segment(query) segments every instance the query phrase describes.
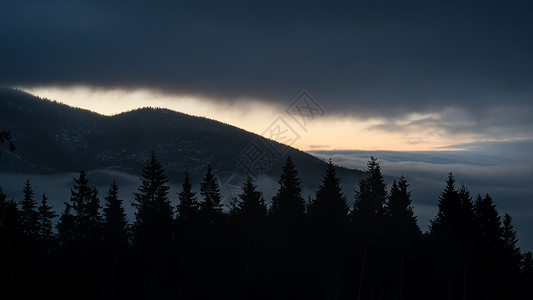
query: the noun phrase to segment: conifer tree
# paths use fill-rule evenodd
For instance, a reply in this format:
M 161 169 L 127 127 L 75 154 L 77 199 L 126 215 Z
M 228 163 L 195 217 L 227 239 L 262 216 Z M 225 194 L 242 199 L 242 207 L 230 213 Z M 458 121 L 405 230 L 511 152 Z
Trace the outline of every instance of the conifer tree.
M 394 276 L 389 285 L 398 287 L 397 292 L 401 300 L 408 289 L 404 288 L 413 284 L 412 275 L 406 270 L 416 270 L 417 266 L 415 265 L 416 259 L 415 257 L 418 252 L 419 243 L 422 235 L 417 223 L 417 219 L 414 213 L 411 203 L 411 193 L 408 189 L 409 184 L 404 176 L 401 176 L 398 181 L 394 180 L 389 193 L 386 205 L 386 213 L 389 221 L 387 231 L 389 238 L 387 244 L 391 247 L 383 259 L 390 259 L 390 268 L 393 274 L 398 274 L 398 277 Z
M 40 238 L 46 240 L 51 238 L 53 234 L 52 231 L 52 219 L 58 216 L 52 209 L 53 207 L 48 205 L 46 194 L 43 193 L 41 203 L 38 209 L 39 223 L 38 221 L 39 227 L 39 234 Z
M 238 196 L 239 198 L 236 203 L 235 210 L 235 214 L 247 225 L 256 224 L 261 222 L 266 216 L 267 212 L 267 208 L 265 203 L 261 192 L 257 191 L 257 186 L 254 185 L 253 179 L 248 175 L 242 188 L 242 193 Z
M 502 239 L 502 229 L 501 218 L 491 197 L 488 194 L 483 197 L 479 194 L 475 202 L 474 207 L 475 222 L 481 235 L 482 241 L 488 246 L 493 248 L 501 245 Z
M 222 210 L 221 197 L 220 189 L 219 188 L 216 177 L 212 174 L 212 170 L 210 165 L 208 165 L 206 174 L 204 177 L 200 187 L 200 193 L 203 197 L 203 201 L 199 203 L 200 213 L 202 221 L 205 225 L 212 225 L 217 223 L 221 221 L 224 215 Z
M 104 240 L 115 248 L 119 246 L 125 247 L 128 243 L 128 224 L 126 214 L 123 205 L 123 200 L 118 199 L 118 186 L 114 179 L 108 191 L 108 194 L 105 198 L 104 217 L 103 228 Z
M 507 262 L 507 266 L 508 266 L 514 271 L 518 271 L 520 266 L 521 254 L 520 249 L 517 245 L 518 239 L 517 234 L 512 223 L 512 217 L 506 213 L 503 218 L 502 225 L 502 237 L 504 245 L 504 249 Z
M 173 220 L 173 210 L 168 197 L 169 186 L 167 185 L 168 180 L 163 167 L 157 158 L 153 151 L 143 170 L 141 176 L 141 184 L 138 188 L 138 192 L 134 193 L 135 197 L 134 207 L 138 210 L 134 213 L 136 218 L 133 228 L 135 242 L 140 245 L 152 242 L 161 243 L 165 243 L 169 241 L 171 233 L 171 228 Z
M 439 277 L 438 283 L 445 292 L 446 297 L 452 298 L 463 290 L 463 282 L 457 279 L 463 279 L 464 263 L 464 241 L 462 217 L 463 212 L 462 201 L 459 192 L 455 186 L 455 179 L 452 173 L 449 173 L 445 183 L 445 187 L 438 200 L 438 211 L 435 219 L 430 221 L 430 234 L 433 250 L 440 259 L 434 260 Z
M 124 256 L 126 250 L 129 244 L 128 235 L 128 224 L 122 201 L 118 197 L 118 186 L 114 179 L 108 191 L 108 194 L 105 198 L 103 229 L 103 238 L 108 250 L 111 255 L 110 256 L 112 276 L 112 288 L 113 298 L 116 298 L 117 276 L 118 273 L 117 266 L 124 266 L 118 264 Z
M 459 188 L 458 193 L 461 209 L 459 215 L 459 221 L 462 232 L 466 239 L 472 238 L 475 233 L 475 228 L 474 221 L 475 217 L 474 214 L 474 210 L 472 198 L 468 189 L 463 185 Z
M 76 236 L 76 240 L 82 241 L 91 244 L 101 241 L 101 233 L 102 217 L 100 211 L 101 207 L 99 198 L 98 197 L 98 192 L 94 186 L 89 186 L 89 180 L 87 176 L 87 171 L 81 170 L 78 178 L 73 178 L 74 182 L 74 186 L 71 190 L 70 206 L 74 217 L 74 226 Z
M 21 226 L 23 233 L 27 236 L 35 238 L 38 236 L 39 230 L 37 206 L 36 202 L 33 197 L 34 197 L 34 193 L 29 180 L 27 179 L 23 189 L 24 199 L 20 202 L 21 208 Z
M 442 235 L 446 238 L 450 238 L 458 232 L 460 226 L 462 209 L 461 200 L 458 192 L 455 187 L 455 179 L 452 173 L 449 172 L 444 191 L 441 194 L 438 203 L 438 213 L 434 220 L 430 220 L 430 228 L 432 235 Z
M 386 188 L 380 166 L 376 158 L 372 157 L 367 164 L 367 170 L 366 168 L 367 177 L 359 181 L 359 189 L 356 193 L 352 217 L 355 222 L 367 226 L 374 226 L 370 224 L 374 224 L 381 223 L 385 214 L 385 204 L 387 195 Z
M 0 186 L 0 248 L 5 249 L 12 247 L 19 234 L 21 230 L 20 226 L 21 214 L 17 207 L 16 201 L 12 200 L 7 200 L 6 201 L 7 197 Z
M 317 190 L 315 200 L 310 203 L 308 211 L 311 220 L 321 227 L 332 227 L 337 230 L 346 225 L 348 220 L 348 213 L 349 209 L 346 201 L 346 197 L 342 191 L 341 186 L 341 181 L 336 175 L 335 167 L 330 159 L 326 167 L 322 182 Z
M 417 219 L 414 213 L 411 203 L 411 193 L 408 189 L 409 184 L 404 176 L 401 176 L 398 181 L 394 181 L 389 194 L 386 206 L 386 211 L 392 223 L 392 228 L 398 229 L 401 234 L 406 234 L 412 237 L 417 236 L 421 236 L 421 232 L 417 224 Z
M 196 195 L 196 192 L 192 192 L 192 185 L 188 170 L 186 172 L 182 184 L 182 191 L 178 193 L 178 198 L 180 202 L 177 208 L 178 214 L 177 219 L 181 222 L 185 224 L 191 223 L 198 218 L 198 214 L 199 206 Z
M 69 203 L 65 203 L 65 208 L 63 212 L 60 217 L 58 224 L 56 226 L 58 233 L 59 240 L 61 248 L 64 250 L 68 249 L 77 238 L 76 223 L 74 215 L 71 213 L 72 207 Z
M 479 234 L 479 249 L 477 254 L 480 266 L 479 272 L 481 276 L 480 280 L 481 294 L 484 297 L 494 297 L 499 298 L 503 297 L 504 290 L 506 288 L 502 282 L 506 280 L 502 277 L 504 273 L 505 257 L 503 253 L 503 235 L 501 218 L 491 197 L 488 194 L 483 197 L 479 194 L 474 204 L 475 223 Z
M 384 255 L 386 245 L 376 242 L 382 239 L 385 232 L 384 228 L 386 219 L 385 208 L 387 194 L 386 187 L 379 163 L 377 162 L 376 158 L 372 157 L 367 164 L 366 172 L 367 176 L 358 182 L 359 189 L 356 193 L 353 209 L 351 213 L 352 223 L 356 233 L 360 238 L 359 242 L 362 244 L 358 248 L 362 249 L 360 271 L 358 289 L 358 299 L 367 294 L 372 294 L 374 290 L 378 288 L 376 283 L 380 282 L 378 269 L 380 269 L 383 262 L 376 258 Z M 372 252 L 372 255 L 367 255 Z
M 522 255 L 521 264 L 521 275 L 523 282 L 524 291 L 527 293 L 527 292 L 531 293 L 531 286 L 533 283 L 533 255 L 531 251 L 528 251 Z
M 270 213 L 273 219 L 282 224 L 301 224 L 302 221 L 305 214 L 306 204 L 301 192 L 302 192 L 300 185 L 301 181 L 299 177 L 294 163 L 290 156 L 287 159 L 285 164 L 282 169 L 282 172 L 278 180 L 279 188 L 276 195 L 272 199 L 272 203 Z
M 28 257 L 20 257 L 25 255 L 21 253 L 20 241 L 21 239 L 20 213 L 17 207 L 17 203 L 12 199 L 8 200 L 2 188 L 0 186 L 0 272 L 0 295 L 8 298 L 12 297 L 15 298 L 14 290 L 12 284 L 14 277 L 18 277 L 21 273 L 21 263 L 24 264 L 24 260 Z M 19 295 L 20 293 L 15 294 Z

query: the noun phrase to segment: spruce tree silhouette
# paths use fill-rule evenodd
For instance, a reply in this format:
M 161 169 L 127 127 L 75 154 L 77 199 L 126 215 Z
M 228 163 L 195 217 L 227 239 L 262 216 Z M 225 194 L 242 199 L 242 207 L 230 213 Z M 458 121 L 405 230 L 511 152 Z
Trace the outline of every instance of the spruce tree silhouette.
M 386 212 L 390 218 L 393 227 L 398 229 L 401 236 L 420 237 L 421 235 L 421 231 L 417 224 L 417 218 L 414 214 L 414 211 L 412 206 L 411 193 L 408 189 L 409 183 L 408 185 L 407 180 L 403 175 L 396 181 L 394 181 L 390 191 L 386 205 Z
M 458 191 L 461 207 L 459 218 L 460 238 L 458 241 L 458 251 L 462 251 L 460 255 L 462 258 L 462 295 L 463 299 L 466 299 L 475 297 L 476 293 L 474 288 L 477 283 L 475 279 L 476 269 L 477 247 L 476 238 L 477 240 L 478 231 L 475 226 L 474 219 L 474 211 L 472 199 L 469 191 L 466 186 L 462 185 Z
M 29 180 L 27 179 L 23 189 L 24 196 L 20 203 L 21 207 L 21 227 L 23 234 L 32 239 L 36 239 L 39 233 L 39 218 L 37 208 L 37 204 L 33 197 L 34 197 L 34 193 Z
M 304 231 L 306 227 L 304 223 L 305 219 L 305 210 L 306 206 L 300 185 L 301 181 L 298 176 L 298 172 L 290 155 L 284 165 L 280 176 L 278 180 L 279 186 L 277 193 L 272 199 L 272 203 L 270 209 L 270 215 L 272 226 L 272 230 L 274 237 L 272 242 L 274 245 L 271 254 L 274 261 L 270 264 L 275 280 L 274 285 L 278 287 L 273 297 L 278 298 L 285 298 L 295 296 L 304 291 L 302 287 L 304 277 L 300 274 L 305 274 L 307 265 L 304 249 L 306 249 L 307 238 Z
M 54 208 L 48 205 L 48 199 L 44 193 L 43 193 L 40 206 L 38 208 L 38 230 L 40 238 L 44 240 L 48 240 L 53 237 L 52 228 L 52 220 L 58 216 L 52 209 Z
M 102 217 L 100 211 L 101 207 L 98 192 L 94 186 L 90 186 L 87 171 L 81 170 L 78 178 L 73 178 L 74 184 L 71 190 L 71 195 L 70 200 L 66 205 L 65 210 L 61 217 L 58 226 L 58 230 L 61 248 L 60 253 L 62 267 L 61 271 L 66 285 L 64 297 L 79 297 L 80 291 L 83 291 L 83 297 L 101 297 L 102 288 L 100 273 L 102 265 Z
M 292 226 L 301 225 L 305 214 L 306 204 L 302 196 L 302 191 L 300 186 L 301 181 L 293 161 L 290 156 L 288 156 L 285 164 L 282 168 L 282 172 L 278 180 L 279 188 L 276 194 L 272 199 L 270 211 L 271 218 L 276 222 L 285 226 L 291 227 Z
M 253 289 L 263 285 L 264 276 L 265 246 L 264 241 L 267 212 L 267 207 L 265 203 L 261 192 L 257 190 L 257 187 L 251 177 L 247 176 L 240 193 L 235 199 L 228 216 L 228 220 L 230 231 L 229 253 L 230 265 L 229 271 L 234 274 L 232 281 L 232 293 L 244 299 L 258 298 L 264 295 Z
M 349 208 L 346 201 L 346 197 L 342 191 L 340 179 L 337 177 L 335 167 L 330 159 L 324 171 L 321 183 L 316 192 L 316 198 L 309 203 L 308 211 L 313 237 L 312 249 L 313 255 L 312 261 L 315 266 L 313 272 L 315 276 L 317 291 L 323 298 L 338 299 L 340 293 L 340 266 L 342 263 L 341 252 L 348 223 L 348 216 Z
M 503 247 L 501 218 L 491 197 L 488 194 L 483 197 L 478 195 L 474 204 L 475 222 L 479 232 L 479 250 L 478 255 L 480 278 L 480 292 L 482 297 L 496 299 L 504 295 L 500 287 L 501 281 L 502 263 L 504 258 L 502 252 Z
M 359 188 L 356 192 L 353 210 L 351 213 L 352 223 L 355 229 L 356 233 L 360 238 L 362 251 L 357 292 L 357 299 L 363 299 L 383 288 L 378 284 L 383 281 L 379 277 L 380 273 L 377 270 L 381 268 L 380 264 L 382 263 L 378 258 L 382 256 L 385 249 L 379 241 L 383 239 L 385 216 L 385 204 L 387 195 L 386 188 L 380 166 L 376 158 L 372 157 L 368 162 L 366 171 L 367 177 L 360 180 L 358 184 Z M 372 252 L 371 256 L 367 255 Z
M 2 266 L 0 269 L 0 295 L 5 295 L 7 299 L 14 297 L 17 281 L 21 271 L 19 264 L 21 259 L 19 254 L 20 250 L 21 229 L 20 224 L 20 213 L 14 200 L 5 200 L 8 199 L 0 186 L 0 249 L 2 254 L 0 257 L 0 261 Z
M 65 202 L 65 208 L 63 212 L 60 217 L 59 221 L 56 226 L 58 232 L 58 236 L 61 250 L 64 254 L 72 251 L 71 247 L 76 239 L 77 232 L 76 231 L 75 218 L 71 211 L 72 207 L 70 204 Z
M 438 200 L 438 211 L 435 219 L 430 220 L 430 233 L 435 253 L 438 253 L 434 262 L 434 267 L 438 270 L 437 274 L 436 283 L 442 299 L 459 297 L 463 292 L 462 284 L 463 280 L 464 262 L 464 249 L 462 245 L 463 240 L 462 227 L 462 215 L 463 209 L 459 193 L 455 186 L 455 178 L 452 173 L 449 173 L 445 183 L 445 187 Z
M 247 176 L 242 188 L 242 193 L 238 195 L 238 200 L 235 209 L 235 213 L 242 223 L 241 224 L 248 227 L 263 223 L 267 213 L 267 207 L 264 200 L 261 192 L 257 191 L 257 187 L 250 176 Z
M 167 184 L 167 179 L 164 169 L 153 151 L 143 170 L 141 176 L 141 184 L 138 188 L 138 192 L 134 193 L 135 197 L 135 201 L 132 205 L 136 208 L 135 217 L 135 221 L 133 225 L 133 242 L 136 253 L 141 260 L 139 261 L 141 270 L 145 275 L 146 289 L 142 290 L 144 297 L 154 296 L 161 297 L 169 293 L 161 286 L 163 278 L 167 278 L 168 272 L 167 264 L 171 249 L 169 246 L 172 241 L 174 219 L 173 218 L 173 210 L 168 197 L 169 186 Z
M 110 261 L 111 270 L 110 270 L 112 281 L 111 288 L 113 300 L 117 298 L 117 286 L 119 279 L 119 270 L 125 269 L 123 263 L 129 244 L 129 237 L 128 232 L 129 228 L 124 208 L 122 203 L 123 201 L 118 198 L 118 187 L 114 179 L 108 191 L 108 194 L 105 198 L 105 206 L 103 210 L 104 214 L 103 229 L 103 238 L 106 245 L 106 252 L 108 254 L 106 261 Z
M 341 181 L 336 175 L 335 167 L 330 159 L 327 165 L 320 185 L 316 193 L 316 198 L 310 204 L 308 212 L 312 222 L 316 224 L 321 228 L 325 229 L 327 227 L 331 233 L 337 232 L 347 225 L 349 208 L 346 201 L 346 197 L 342 191 L 341 186 Z
M 181 225 L 187 227 L 187 225 L 197 222 L 199 208 L 199 204 L 196 196 L 196 192 L 192 192 L 192 185 L 190 176 L 188 171 L 185 171 L 184 178 L 182 184 L 182 191 L 178 193 L 179 205 L 178 203 L 177 210 L 178 213 L 177 218 L 180 224 Z
M 55 234 L 53 233 L 52 220 L 58 216 L 52 209 L 53 207 L 48 204 L 46 194 L 43 193 L 40 204 L 38 208 L 38 249 L 40 256 L 40 262 L 41 272 L 38 276 L 48 276 L 55 267 L 55 256 L 57 248 L 57 239 Z M 48 290 L 49 291 L 53 289 L 45 282 L 41 281 L 38 286 L 40 286 L 43 293 Z
M 203 238 L 199 243 L 200 250 L 199 254 L 202 260 L 199 267 L 205 275 L 203 284 L 207 284 L 213 288 L 201 291 L 202 297 L 209 298 L 217 297 L 217 291 L 221 292 L 225 289 L 224 285 L 224 281 L 219 279 L 224 277 L 225 272 L 224 267 L 223 251 L 225 220 L 225 215 L 222 208 L 221 195 L 217 179 L 213 173 L 210 165 L 208 165 L 206 173 L 200 186 L 200 193 L 203 199 L 199 204 L 200 224 L 200 233 Z
M 210 165 L 208 165 L 206 174 L 204 177 L 200 187 L 200 193 L 203 199 L 204 200 L 200 202 L 199 209 L 202 225 L 207 226 L 220 225 L 224 217 L 224 213 L 222 209 L 221 199 L 221 195 L 217 179 L 212 173 L 212 169 Z
M 177 251 L 179 251 L 179 260 L 174 268 L 179 271 L 179 294 L 180 298 L 192 298 L 195 293 L 195 280 L 199 263 L 197 239 L 199 234 L 198 230 L 199 220 L 199 204 L 196 196 L 196 192 L 192 192 L 192 185 L 190 176 L 188 171 L 186 171 L 182 182 L 182 189 L 178 194 L 179 203 L 177 207 L 177 228 L 179 236 Z
M 87 171 L 81 170 L 78 178 L 73 178 L 74 182 L 74 186 L 71 190 L 70 204 L 73 212 L 75 229 L 76 235 L 75 239 L 90 247 L 93 247 L 102 240 L 102 217 L 100 212 L 101 206 L 98 196 L 98 192 L 94 186 L 89 186 L 89 180 L 87 176 Z
M 456 233 L 457 233 L 460 226 L 461 214 L 462 208 L 459 194 L 455 187 L 455 179 L 452 173 L 449 172 L 444 191 L 441 194 L 438 203 L 438 213 L 434 220 L 430 220 L 430 230 L 432 235 L 442 235 L 444 238 L 449 239 Z
M 521 264 L 521 287 L 518 292 L 522 295 L 532 295 L 531 287 L 533 284 L 533 255 L 530 250 L 522 255 Z
M 167 243 L 170 236 L 169 231 L 171 227 L 173 218 L 173 212 L 168 195 L 169 186 L 167 184 L 168 181 L 163 167 L 157 159 L 155 153 L 152 153 L 141 174 L 141 184 L 138 188 L 138 192 L 134 193 L 135 197 L 135 201 L 133 205 L 136 209 L 135 215 L 136 219 L 133 225 L 134 241 L 137 245 L 147 246 L 153 243 Z
M 415 290 L 415 284 L 417 284 L 414 274 L 419 271 L 416 267 L 419 251 L 422 234 L 417 224 L 417 219 L 414 213 L 411 203 L 411 193 L 408 189 L 409 184 L 404 176 L 401 176 L 398 181 L 394 180 L 389 193 L 385 209 L 388 217 L 387 231 L 389 250 L 384 258 L 390 261 L 390 268 L 392 275 L 389 279 L 388 284 L 392 287 L 390 290 L 390 297 L 397 297 L 398 299 L 411 298 L 417 294 Z
M 103 222 L 103 232 L 104 240 L 108 245 L 112 245 L 115 251 L 117 247 L 123 247 L 127 246 L 129 239 L 128 233 L 129 227 L 125 211 L 123 205 L 123 200 L 118 199 L 118 186 L 114 179 L 108 191 L 108 194 L 105 198 L 105 206 L 103 210 L 104 221 Z
M 511 268 L 511 271 L 518 271 L 520 266 L 521 254 L 520 249 L 517 245 L 518 241 L 517 232 L 516 232 L 512 223 L 512 217 L 506 213 L 503 218 L 502 225 L 502 236 L 504 244 L 507 261 L 507 265 Z
M 358 222 L 365 226 L 375 226 L 382 222 L 385 214 L 385 204 L 387 195 L 386 188 L 380 166 L 376 158 L 372 157 L 367 164 L 367 170 L 366 168 L 367 177 L 359 181 L 359 189 L 356 193 L 356 196 L 352 213 L 352 218 L 356 223 Z
M 506 213 L 503 218 L 502 227 L 503 250 L 501 254 L 502 264 L 501 288 L 505 291 L 505 296 L 517 298 L 520 294 L 520 266 L 522 255 L 520 249 L 517 245 L 518 239 L 517 234 L 512 223 L 512 219 L 510 215 Z

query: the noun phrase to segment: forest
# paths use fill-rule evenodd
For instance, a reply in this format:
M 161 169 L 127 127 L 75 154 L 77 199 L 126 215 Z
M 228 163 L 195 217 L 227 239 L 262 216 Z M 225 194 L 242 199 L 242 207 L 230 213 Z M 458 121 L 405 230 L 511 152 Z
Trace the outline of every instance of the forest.
M 116 182 L 111 182 L 103 197 L 91 183 L 87 171 L 81 170 L 72 183 L 71 196 L 62 212 L 55 211 L 45 194 L 35 195 L 29 180 L 21 184 L 21 199 L 8 199 L 0 187 L 0 299 L 46 298 L 51 299 L 450 299 L 525 299 L 533 295 L 533 260 L 531 252 L 523 253 L 517 246 L 517 233 L 508 214 L 500 215 L 490 195 L 471 195 L 466 186 L 457 186 L 452 172 L 445 181 L 438 202 L 438 213 L 431 222 L 428 233 L 420 230 L 412 207 L 408 179 L 400 176 L 388 188 L 378 162 L 373 156 L 368 162 L 365 177 L 352 186 L 356 193 L 353 205 L 349 205 L 331 159 L 326 166 L 314 198 L 304 199 L 297 167 L 289 156 L 284 163 L 278 179 L 279 187 L 271 201 L 266 201 L 250 176 L 243 182 L 241 195 L 234 198 L 230 207 L 222 207 L 220 190 L 213 170 L 208 166 L 199 189 L 195 191 L 188 172 L 184 171 L 180 193 L 169 194 L 168 176 L 153 152 L 143 168 L 137 193 L 123 196 Z M 131 201 L 135 210 L 134 220 L 128 220 L 123 206 Z M 175 208 L 171 203 L 172 199 L 180 200 Z

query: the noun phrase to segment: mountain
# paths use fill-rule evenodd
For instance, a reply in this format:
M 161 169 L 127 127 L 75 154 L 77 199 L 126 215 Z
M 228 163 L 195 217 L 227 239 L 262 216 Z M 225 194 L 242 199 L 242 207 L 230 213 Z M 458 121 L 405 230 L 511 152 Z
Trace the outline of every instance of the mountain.
M 17 150 L 10 152 L 5 149 L 0 155 L 0 173 L 49 174 L 78 171 L 82 168 L 90 170 L 117 170 L 138 176 L 151 152 L 154 151 L 165 167 L 170 180 L 176 182 L 180 180 L 184 171 L 189 169 L 194 179 L 199 180 L 204 173 L 209 163 L 216 172 L 230 178 L 243 179 L 247 167 L 259 176 L 261 172 L 274 179 L 278 177 L 282 164 L 288 154 L 292 157 L 300 173 L 304 186 L 314 191 L 321 180 L 325 162 L 309 154 L 224 123 L 160 108 L 143 108 L 111 116 L 105 116 L 90 111 L 72 107 L 52 101 L 39 98 L 19 90 L 5 88 L 0 90 L 0 129 L 10 131 Z M 356 183 L 365 174 L 360 171 L 337 167 L 338 175 L 349 185 L 355 187 Z M 284 154 L 278 153 L 280 148 Z

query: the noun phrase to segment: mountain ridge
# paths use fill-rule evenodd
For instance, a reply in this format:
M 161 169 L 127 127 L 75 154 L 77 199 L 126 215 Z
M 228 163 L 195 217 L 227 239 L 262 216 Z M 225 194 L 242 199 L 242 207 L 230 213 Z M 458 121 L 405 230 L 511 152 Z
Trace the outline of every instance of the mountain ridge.
M 324 161 L 298 149 L 281 144 L 232 125 L 207 118 L 194 116 L 164 108 L 145 107 L 109 116 L 99 114 L 86 109 L 76 108 L 48 99 L 43 99 L 19 90 L 4 88 L 0 91 L 0 129 L 10 131 L 17 148 L 15 152 L 3 151 L 0 157 L 0 172 L 19 173 L 48 174 L 77 171 L 81 168 L 90 170 L 105 169 L 122 171 L 133 174 L 139 174 L 150 153 L 154 151 L 164 165 L 168 175 L 173 180 L 181 177 L 184 171 L 188 170 L 194 178 L 201 178 L 208 164 L 212 165 L 213 169 L 221 173 L 236 173 L 243 175 L 247 169 L 238 163 L 238 158 L 251 144 L 266 154 L 269 150 L 268 146 L 285 147 L 282 155 L 276 156 L 270 151 L 270 162 L 258 176 L 265 175 L 277 178 L 282 164 L 288 154 L 293 158 L 304 182 L 317 187 L 325 166 Z M 365 174 L 361 171 L 337 167 L 340 177 L 354 184 Z

